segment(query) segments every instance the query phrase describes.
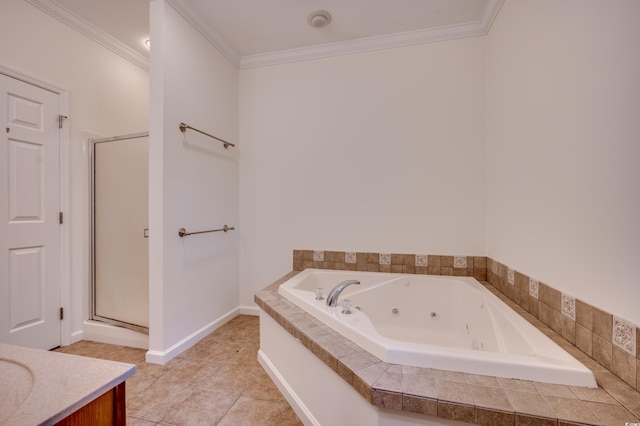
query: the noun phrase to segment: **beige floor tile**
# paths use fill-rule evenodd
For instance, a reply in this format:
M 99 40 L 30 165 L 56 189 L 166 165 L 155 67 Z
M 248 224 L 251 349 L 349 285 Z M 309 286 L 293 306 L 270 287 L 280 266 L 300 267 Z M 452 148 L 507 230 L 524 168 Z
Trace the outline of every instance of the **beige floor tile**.
M 259 317 L 241 315 L 233 319 L 186 351 L 163 366 L 145 363 L 145 350 L 87 341 L 82 341 L 58 350 L 67 353 L 136 364 L 136 374 L 126 381 L 127 423 L 131 426 L 170 425 L 202 425 L 215 424 L 222 418 L 222 424 L 233 425 L 258 425 L 262 424 L 295 425 L 302 424 L 275 385 L 257 361 L 259 346 Z
M 206 341 L 202 340 L 190 348 L 180 354 L 180 357 L 185 358 L 197 358 L 196 354 L 207 347 L 210 343 L 212 341 Z
M 215 375 L 207 376 L 201 376 L 195 379 L 192 383 L 193 386 L 199 389 L 224 392 L 238 396 L 242 394 L 251 386 L 255 383 L 254 377 L 260 373 L 260 367 L 256 367 L 238 364 L 225 364 L 219 369 Z
M 155 364 L 151 364 L 144 362 L 142 362 L 136 365 L 136 371 L 134 377 L 140 378 L 144 378 L 156 380 L 163 376 L 175 367 L 177 362 L 181 362 L 181 360 L 176 358 L 170 362 L 164 365 Z
M 219 370 L 221 365 L 205 360 L 183 359 L 178 359 L 175 367 L 158 378 L 158 383 L 167 383 L 191 385 L 203 377 L 208 377 L 215 373 Z
M 82 341 L 69 346 L 56 350 L 64 353 L 69 353 L 77 355 L 86 356 L 96 358 L 103 358 L 108 355 L 115 350 L 115 346 L 95 342 L 87 341 Z
M 109 358 L 112 360 L 126 363 L 137 364 L 141 362 L 145 361 L 145 357 L 147 351 L 143 349 L 131 348 L 127 348 L 121 347 L 121 349 L 116 352 L 113 357 Z
M 247 341 L 251 340 L 255 337 L 259 338 L 259 322 L 257 323 L 241 321 L 236 321 L 237 317 L 228 322 L 223 326 L 212 332 L 203 339 L 203 341 L 208 342 L 223 340 L 232 341 Z
M 225 393 L 198 390 L 194 392 L 178 406 L 171 410 L 160 422 L 178 426 L 207 425 L 214 425 L 218 423 L 229 410 L 237 400 L 237 396 L 230 395 Z
M 250 326 L 229 326 L 217 330 L 210 334 L 210 342 L 223 340 L 227 342 L 243 342 L 256 341 L 259 337 L 259 331 L 255 330 L 255 328 Z
M 251 399 L 246 397 L 241 397 L 232 407 L 226 415 L 222 419 L 219 424 L 221 426 L 232 426 L 245 425 L 258 426 L 267 425 L 271 426 L 276 424 L 277 420 L 281 418 L 287 407 L 287 403 Z
M 229 359 L 228 363 L 235 363 L 253 365 L 258 365 L 258 360 L 259 342 L 246 342 L 240 349 L 236 354 Z
M 128 379 L 125 384 L 125 393 L 127 402 L 134 396 L 138 395 L 156 382 L 156 380 L 152 378 L 138 377 L 134 376 Z
M 131 416 L 153 421 L 158 421 L 164 417 L 167 413 L 185 400 L 194 390 L 182 384 L 159 383 L 157 382 L 139 394 L 131 397 L 127 402 L 127 414 Z
M 243 344 L 239 342 L 222 341 L 214 341 L 201 350 L 190 356 L 194 359 L 206 360 L 214 362 L 231 362 L 243 348 Z
M 58 351 L 79 355 L 128 363 L 136 364 L 145 360 L 145 349 L 140 349 L 88 341 L 82 341 L 68 347 L 59 349 Z
M 277 387 L 272 381 L 264 370 L 260 368 L 257 373 L 251 373 L 253 374 L 250 378 L 250 384 L 243 393 L 242 396 L 248 397 L 256 399 L 284 402 L 286 401 Z
M 281 426 L 303 426 L 303 424 L 298 417 L 295 412 L 291 407 L 287 407 L 281 417 L 277 420 L 276 425 Z
M 133 417 L 129 416 L 127 416 L 126 421 L 127 426 L 153 426 L 157 424 L 156 422 L 146 420 Z

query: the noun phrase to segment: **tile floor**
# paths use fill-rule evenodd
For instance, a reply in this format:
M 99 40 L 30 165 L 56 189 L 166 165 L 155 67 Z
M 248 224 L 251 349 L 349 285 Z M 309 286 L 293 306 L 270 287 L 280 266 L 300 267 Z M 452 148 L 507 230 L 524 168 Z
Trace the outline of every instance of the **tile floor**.
M 127 422 L 128 426 L 175 425 L 302 425 L 295 413 L 257 361 L 257 352 L 259 348 L 259 317 L 240 315 L 206 337 L 193 347 L 163 366 L 145 363 L 145 350 L 120 346 L 84 341 L 57 350 L 61 352 L 136 364 L 136 374 L 126 382 Z

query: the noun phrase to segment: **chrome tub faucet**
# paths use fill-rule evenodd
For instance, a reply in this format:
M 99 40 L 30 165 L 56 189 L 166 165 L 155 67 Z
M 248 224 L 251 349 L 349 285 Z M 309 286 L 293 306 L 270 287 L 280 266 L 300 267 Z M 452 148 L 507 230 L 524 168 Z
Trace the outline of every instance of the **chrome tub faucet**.
M 337 304 L 338 298 L 341 293 L 346 287 L 350 285 L 355 284 L 359 285 L 361 281 L 353 280 L 345 280 L 334 287 L 330 292 L 326 299 L 326 305 L 330 307 L 335 307 Z

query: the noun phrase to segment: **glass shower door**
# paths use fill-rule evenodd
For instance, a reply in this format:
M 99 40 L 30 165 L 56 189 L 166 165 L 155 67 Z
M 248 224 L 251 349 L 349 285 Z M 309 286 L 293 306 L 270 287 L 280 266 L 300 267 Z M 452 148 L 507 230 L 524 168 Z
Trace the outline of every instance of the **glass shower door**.
M 148 133 L 92 140 L 92 279 L 92 319 L 147 332 L 149 323 L 148 270 Z

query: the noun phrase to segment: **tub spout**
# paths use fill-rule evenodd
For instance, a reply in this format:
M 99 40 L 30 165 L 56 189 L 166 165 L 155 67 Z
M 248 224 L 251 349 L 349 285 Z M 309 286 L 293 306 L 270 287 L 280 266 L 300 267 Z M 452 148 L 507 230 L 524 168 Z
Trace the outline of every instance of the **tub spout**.
M 334 307 L 337 305 L 338 298 L 342 291 L 348 286 L 354 284 L 360 284 L 360 281 L 354 280 L 345 280 L 334 287 L 330 292 L 326 300 L 327 306 Z

